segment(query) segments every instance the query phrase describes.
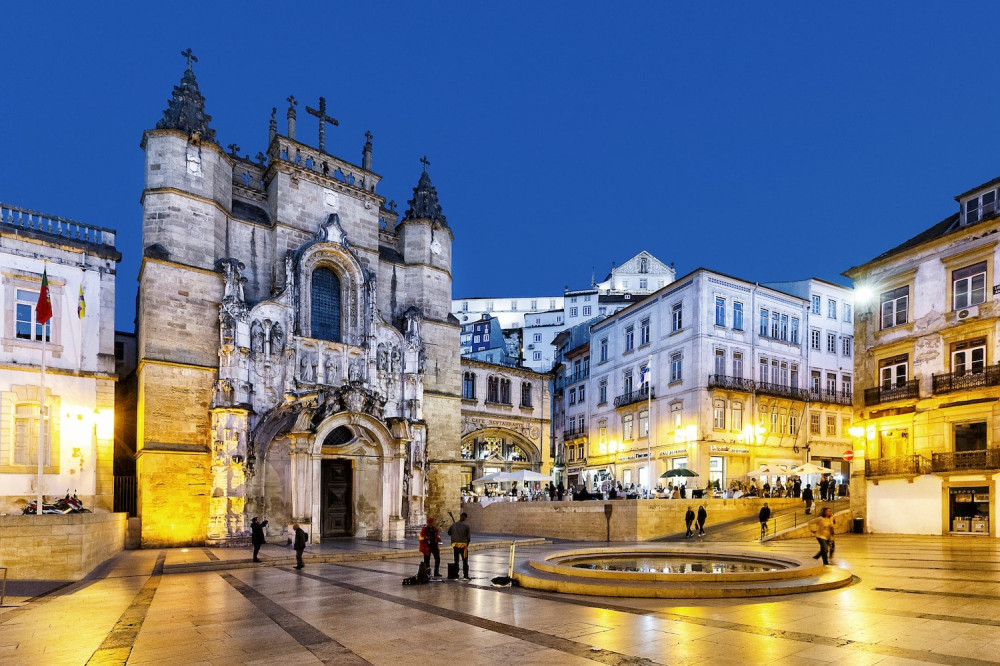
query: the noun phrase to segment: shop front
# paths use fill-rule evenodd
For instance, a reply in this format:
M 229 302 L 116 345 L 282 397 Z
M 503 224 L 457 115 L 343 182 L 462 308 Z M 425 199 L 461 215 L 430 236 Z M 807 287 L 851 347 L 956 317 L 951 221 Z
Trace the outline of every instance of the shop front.
M 947 487 L 947 516 L 949 533 L 959 535 L 979 535 L 986 536 L 990 534 L 991 493 L 989 485 L 962 485 Z
M 710 453 L 709 462 L 709 483 L 721 490 L 726 490 L 731 480 L 744 478 L 749 469 L 749 448 L 730 444 L 712 444 L 709 448 Z

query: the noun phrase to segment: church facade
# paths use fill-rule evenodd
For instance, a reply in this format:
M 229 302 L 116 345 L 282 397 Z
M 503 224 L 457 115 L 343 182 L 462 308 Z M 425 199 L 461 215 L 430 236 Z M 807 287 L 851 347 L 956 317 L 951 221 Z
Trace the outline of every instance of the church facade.
M 280 134 L 272 111 L 267 149 L 251 159 L 217 144 L 188 55 L 188 66 L 156 128 L 144 132 L 143 254 L 137 310 L 138 385 L 137 452 L 138 501 L 143 546 L 239 543 L 248 536 L 251 516 L 267 517 L 271 535 L 283 533 L 297 521 L 314 541 L 343 536 L 393 540 L 422 525 L 427 515 L 440 516 L 458 508 L 461 479 L 459 324 L 450 314 L 452 234 L 425 168 L 403 217 L 377 192 L 380 178 L 372 169 L 372 135 L 367 132 L 360 166 L 326 153 L 325 127 L 337 122 L 326 114 L 325 101 L 306 111 L 320 120 L 318 149 L 296 139 L 297 102 L 289 97 L 286 133 Z

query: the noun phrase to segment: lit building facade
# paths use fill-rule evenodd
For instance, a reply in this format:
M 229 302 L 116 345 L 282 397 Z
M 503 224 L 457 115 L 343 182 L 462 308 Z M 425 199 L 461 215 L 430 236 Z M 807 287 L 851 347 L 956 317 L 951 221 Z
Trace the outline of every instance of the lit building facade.
M 0 513 L 18 513 L 38 494 L 38 460 L 41 429 L 41 370 L 43 339 L 45 358 L 44 401 L 48 414 L 44 431 L 42 492 L 50 498 L 76 492 L 88 509 L 109 511 L 113 509 L 114 415 L 115 379 L 114 334 L 115 278 L 120 254 L 115 248 L 115 231 L 8 205 L 0 205 L 0 333 Z M 44 327 L 36 322 L 36 310 L 44 272 L 47 276 L 53 316 Z
M 461 484 L 466 491 L 473 491 L 472 481 L 487 474 L 525 469 L 546 474 L 551 474 L 553 461 L 550 443 L 551 419 L 551 398 L 549 390 L 550 374 L 463 358 L 461 362 L 462 374 L 462 436 L 461 441 L 462 469 Z
M 840 369 L 851 366 L 853 343 L 850 335 L 843 335 L 842 304 L 852 302 L 850 290 L 818 279 L 793 283 L 803 296 L 766 286 L 700 268 L 636 304 L 590 326 L 586 350 L 579 344 L 569 344 L 557 380 L 556 398 L 567 402 L 556 423 L 564 429 L 557 454 L 565 459 L 569 482 L 583 482 L 592 488 L 610 480 L 649 488 L 650 467 L 654 485 L 666 470 L 685 466 L 700 474 L 695 482 L 702 487 L 710 482 L 723 487 L 766 464 L 790 468 L 809 460 L 829 464 L 846 476 L 841 457 L 850 442 L 852 375 Z M 813 293 L 835 298 L 838 315 L 826 322 L 811 312 Z M 813 328 L 828 329 L 837 337 L 831 353 L 811 349 L 807 332 Z M 581 381 L 586 384 L 584 423 L 569 405 L 571 387 Z M 586 378 L 578 378 L 575 360 L 581 352 L 589 362 Z M 813 385 L 814 372 L 830 384 Z M 575 438 L 578 430 L 586 433 L 582 441 Z M 567 435 L 573 415 L 573 436 Z M 576 400 L 579 405 L 580 386 L 576 387 Z M 568 460 L 571 445 L 575 461 Z
M 959 211 L 904 243 L 845 273 L 867 298 L 859 299 L 856 326 L 858 345 L 855 374 L 857 387 L 856 457 L 864 459 L 864 473 L 859 469 L 854 478 L 856 511 L 865 513 L 867 529 L 873 532 L 997 536 L 997 494 L 1000 475 L 1000 318 L 995 273 L 998 255 L 997 179 L 957 196 Z

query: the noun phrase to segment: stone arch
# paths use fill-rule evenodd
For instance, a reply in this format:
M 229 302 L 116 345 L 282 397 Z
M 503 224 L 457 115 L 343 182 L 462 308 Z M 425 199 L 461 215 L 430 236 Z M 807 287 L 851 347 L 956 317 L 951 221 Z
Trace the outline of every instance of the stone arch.
M 350 446 L 358 441 L 368 441 L 376 445 L 379 458 L 392 458 L 399 455 L 398 448 L 394 443 L 393 435 L 382 421 L 368 414 L 348 412 L 340 412 L 327 418 L 317 427 L 312 449 L 313 455 L 322 455 L 323 443 L 331 433 L 339 427 L 346 426 L 355 431 L 362 429 L 372 436 L 366 439 L 361 437 L 342 446 Z
M 523 450 L 529 460 L 522 462 L 512 461 L 508 454 L 502 462 L 505 470 L 512 468 L 516 469 L 529 468 L 535 471 L 539 471 L 543 458 L 537 442 L 533 442 L 529 437 L 512 429 L 500 427 L 488 427 L 475 430 L 464 435 L 461 440 L 462 445 L 473 443 L 480 438 L 499 437 Z M 489 459 L 476 458 L 472 459 L 477 463 L 489 462 Z M 500 464 L 500 461 L 493 461 Z
M 356 345 L 361 343 L 363 335 L 363 314 L 365 309 L 364 292 L 365 279 L 363 269 L 349 250 L 341 244 L 327 241 L 322 241 L 309 246 L 300 258 L 298 279 L 300 283 L 297 306 L 299 327 L 304 337 L 313 337 L 312 324 L 312 310 L 313 276 L 317 269 L 325 268 L 333 272 L 340 283 L 340 343 Z

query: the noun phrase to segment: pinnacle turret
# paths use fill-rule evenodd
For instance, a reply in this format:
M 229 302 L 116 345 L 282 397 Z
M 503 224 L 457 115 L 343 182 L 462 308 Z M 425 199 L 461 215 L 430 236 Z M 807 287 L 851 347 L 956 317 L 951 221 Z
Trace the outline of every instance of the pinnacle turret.
M 215 131 L 208 126 L 212 116 L 205 113 L 204 98 L 200 92 L 191 64 L 198 60 L 188 48 L 181 55 L 187 58 L 187 67 L 182 77 L 180 85 L 174 87 L 172 97 L 168 102 L 168 107 L 163 113 L 163 118 L 156 125 L 156 129 L 176 129 L 191 134 L 197 133 L 203 141 L 215 141 Z
M 412 199 L 408 201 L 409 207 L 404 214 L 403 220 L 431 220 L 447 225 L 446 218 L 439 203 L 436 189 L 432 184 L 426 168 L 430 163 L 425 156 L 421 161 L 424 165 L 424 169 L 419 180 Z

